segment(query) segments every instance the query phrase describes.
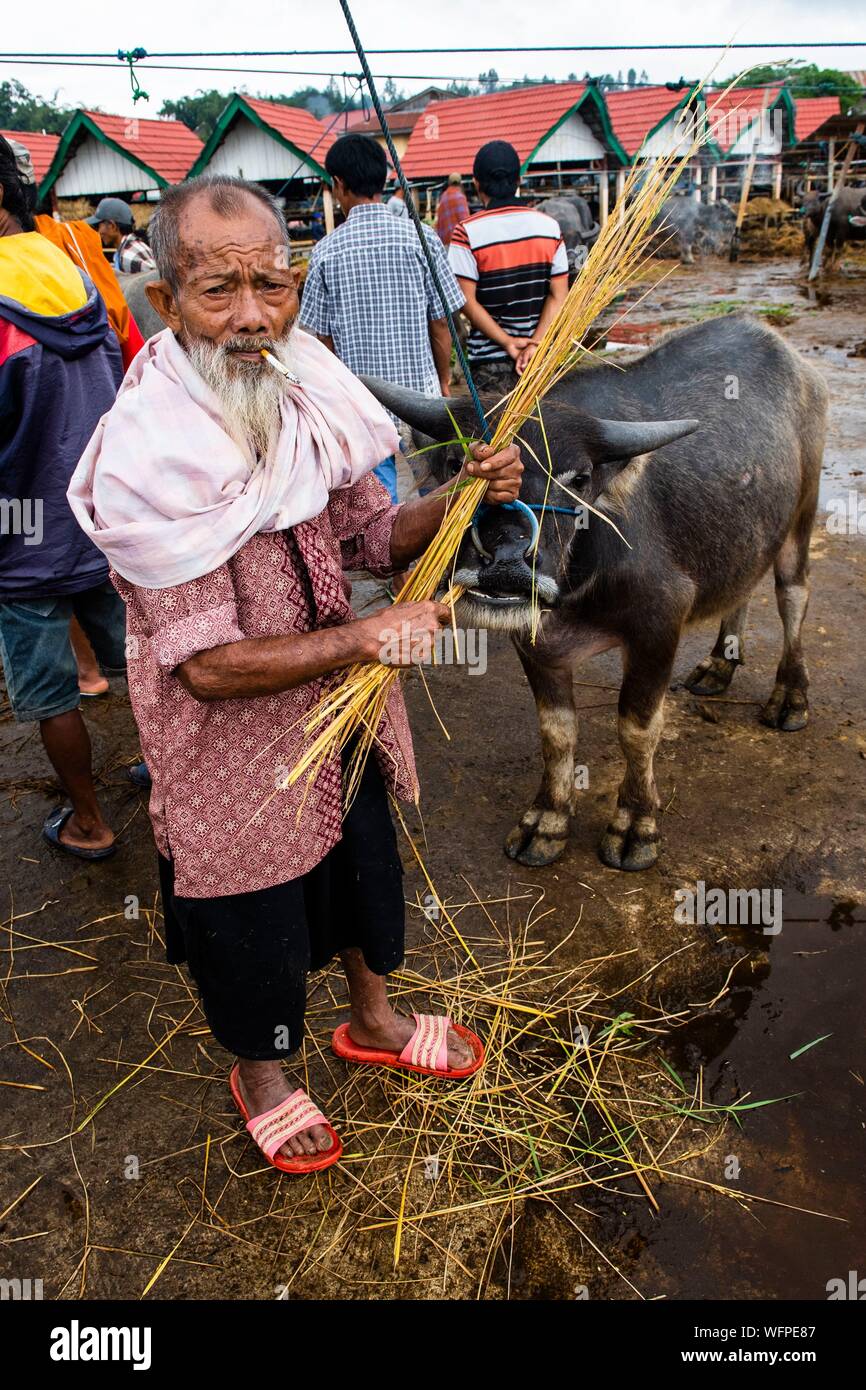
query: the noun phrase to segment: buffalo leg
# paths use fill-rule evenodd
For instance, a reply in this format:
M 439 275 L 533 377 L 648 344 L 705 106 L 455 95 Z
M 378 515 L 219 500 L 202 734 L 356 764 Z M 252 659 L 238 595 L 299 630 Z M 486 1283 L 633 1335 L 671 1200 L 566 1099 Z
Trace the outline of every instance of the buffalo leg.
M 518 645 L 517 649 L 536 701 L 543 757 L 543 774 L 539 791 L 532 804 L 506 838 L 504 848 L 509 857 L 532 868 L 550 864 L 561 855 L 566 847 L 569 823 L 574 807 L 574 761 L 577 732 L 571 664 L 542 666 Z
M 717 639 L 710 655 L 698 664 L 683 683 L 686 689 L 697 696 L 712 696 L 721 694 L 728 688 L 739 664 L 744 662 L 744 638 L 748 607 L 748 600 L 722 619 Z
M 784 635 L 782 657 L 777 671 L 774 692 L 760 714 L 761 722 L 786 732 L 801 730 L 808 723 L 808 673 L 801 646 L 801 632 L 809 601 L 808 552 L 811 522 L 809 517 L 785 541 L 775 561 L 775 586 L 777 605 L 782 622 Z
M 620 693 L 618 713 L 618 738 L 626 763 L 626 772 L 618 792 L 616 810 L 599 844 L 599 856 L 608 867 L 629 871 L 638 871 L 653 867 L 658 857 L 659 836 L 656 821 L 659 800 L 654 777 L 654 755 L 663 727 L 663 706 L 676 648 L 676 642 L 665 656 L 627 653 L 626 672 Z

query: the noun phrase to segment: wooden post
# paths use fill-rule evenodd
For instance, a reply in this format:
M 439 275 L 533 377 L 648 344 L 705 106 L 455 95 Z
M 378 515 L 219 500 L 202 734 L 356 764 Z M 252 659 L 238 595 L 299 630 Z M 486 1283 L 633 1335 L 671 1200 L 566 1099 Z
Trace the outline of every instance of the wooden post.
M 773 184 L 772 188 L 773 194 L 773 198 L 777 201 L 781 199 L 782 185 L 782 175 L 783 169 L 781 160 L 774 165 Z
M 744 218 L 751 185 L 758 156 L 758 151 L 762 133 L 763 119 L 763 114 L 766 110 L 771 96 L 771 89 L 766 88 L 762 102 L 760 120 L 758 124 L 758 129 L 752 140 L 752 147 L 744 173 L 741 188 L 738 209 L 731 247 L 730 256 L 731 263 L 738 259 L 741 226 Z
M 701 192 L 703 172 L 702 167 L 699 163 L 695 168 L 694 173 L 694 181 L 695 187 L 693 195 L 695 201 L 701 202 Z
M 849 142 L 836 182 L 834 190 L 827 204 L 818 238 L 815 245 L 812 261 L 808 277 L 809 282 L 814 280 L 820 272 L 823 253 L 834 205 L 845 184 L 857 147 L 856 140 L 852 138 Z M 861 136 L 866 128 L 866 122 L 860 120 L 853 135 Z M 832 178 L 832 162 L 829 169 Z
M 333 196 L 330 187 L 323 184 L 322 192 L 323 198 L 323 207 L 326 233 L 330 233 L 334 231 L 335 224 Z
M 626 177 L 626 170 L 621 168 L 616 171 L 615 190 L 615 200 L 617 204 L 621 201 L 622 195 Z
M 714 203 L 717 201 L 718 193 L 718 166 L 714 163 L 709 166 L 708 175 L 708 203 Z
M 606 168 L 599 173 L 599 223 L 600 227 L 604 227 L 608 219 L 609 211 L 609 197 L 608 176 Z
M 834 173 L 835 147 L 835 139 L 828 140 L 828 159 L 827 182 L 827 191 L 832 193 L 834 185 L 833 177 Z

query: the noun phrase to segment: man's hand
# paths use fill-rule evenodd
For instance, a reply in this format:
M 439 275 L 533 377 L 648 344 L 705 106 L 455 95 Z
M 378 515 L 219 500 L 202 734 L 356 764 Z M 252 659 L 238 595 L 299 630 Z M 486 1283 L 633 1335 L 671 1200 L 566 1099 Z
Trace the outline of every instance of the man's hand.
M 442 397 L 451 397 L 450 377 L 440 380 L 439 384 L 440 388 L 440 393 Z
M 518 375 L 522 375 L 538 348 L 539 344 L 534 340 L 529 340 L 527 344 L 520 353 L 515 362 L 516 371 Z
M 405 667 L 431 662 L 436 634 L 451 621 L 451 609 L 446 605 L 433 601 L 417 601 L 402 603 L 398 602 L 385 610 L 380 610 L 353 625 L 363 630 L 364 659 L 398 667 Z
M 488 479 L 488 486 L 484 498 L 486 503 L 495 505 L 513 501 L 519 496 L 523 467 L 518 446 L 513 444 L 495 453 L 489 444 L 479 443 L 472 446 L 472 459 L 465 462 L 458 478 L 480 477 Z
M 517 364 L 523 352 L 531 344 L 532 340 L 526 337 L 509 337 L 504 345 L 509 355 Z

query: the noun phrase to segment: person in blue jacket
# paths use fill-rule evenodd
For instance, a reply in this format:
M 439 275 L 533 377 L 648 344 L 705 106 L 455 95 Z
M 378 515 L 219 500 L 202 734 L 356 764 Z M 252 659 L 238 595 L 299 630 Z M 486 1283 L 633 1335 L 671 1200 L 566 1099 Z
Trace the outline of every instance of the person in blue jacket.
M 68 634 L 73 614 L 84 630 L 106 675 L 122 674 L 126 669 L 125 609 L 108 578 L 108 562 L 78 526 L 65 496 L 71 475 L 101 415 L 111 408 L 122 376 L 120 348 L 98 291 L 59 248 L 32 228 L 32 189 L 23 180 L 10 145 L 0 136 L 0 653 L 13 714 L 18 721 L 39 721 L 44 746 L 71 804 L 60 807 L 44 822 L 43 835 L 61 849 L 87 859 L 102 859 L 114 851 L 114 834 L 102 815 L 94 786 L 89 735 L 80 712 L 78 670 Z

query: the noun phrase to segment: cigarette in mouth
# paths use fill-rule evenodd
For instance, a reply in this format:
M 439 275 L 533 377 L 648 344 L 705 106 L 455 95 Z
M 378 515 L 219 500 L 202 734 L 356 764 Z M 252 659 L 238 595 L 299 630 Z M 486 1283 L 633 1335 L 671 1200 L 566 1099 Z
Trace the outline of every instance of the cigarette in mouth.
M 265 348 L 261 348 L 260 353 L 270 366 L 280 373 L 282 376 L 293 384 L 300 385 L 300 381 L 290 370 Z

